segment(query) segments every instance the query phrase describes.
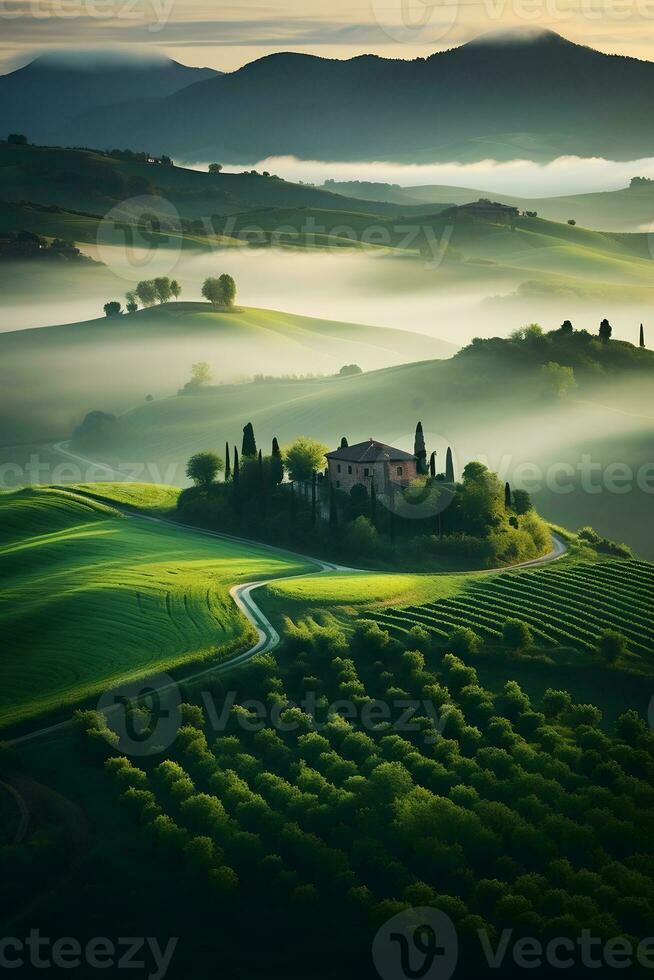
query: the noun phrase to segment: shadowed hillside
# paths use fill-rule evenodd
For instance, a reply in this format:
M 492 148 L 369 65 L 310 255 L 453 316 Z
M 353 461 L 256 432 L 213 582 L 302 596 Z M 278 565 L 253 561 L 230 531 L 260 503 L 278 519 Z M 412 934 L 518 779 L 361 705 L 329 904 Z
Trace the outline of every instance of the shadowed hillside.
M 289 53 L 269 55 L 232 73 L 195 84 L 164 99 L 132 103 L 79 115 L 72 124 L 62 126 L 62 138 L 91 146 L 110 141 L 115 145 L 148 145 L 151 151 L 165 152 L 187 159 L 253 163 L 270 155 L 293 154 L 304 159 L 426 161 L 528 158 L 545 160 L 568 154 L 636 159 L 654 153 L 654 141 L 649 123 L 654 92 L 654 65 L 634 59 L 606 55 L 572 43 L 553 33 L 528 31 L 519 36 L 494 35 L 413 62 L 364 56 L 342 61 Z

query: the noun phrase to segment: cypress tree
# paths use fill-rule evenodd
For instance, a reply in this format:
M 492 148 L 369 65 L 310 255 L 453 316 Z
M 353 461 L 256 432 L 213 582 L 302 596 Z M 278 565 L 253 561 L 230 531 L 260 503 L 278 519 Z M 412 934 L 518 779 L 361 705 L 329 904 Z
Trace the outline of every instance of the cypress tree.
M 448 447 L 446 458 L 446 481 L 449 483 L 455 483 L 455 478 L 454 467 L 452 450 Z
M 505 482 L 505 509 L 509 510 L 512 505 L 512 497 L 511 488 L 509 482 Z
M 243 429 L 242 454 L 243 457 L 256 457 L 257 451 L 256 442 L 252 423 L 248 422 Z
M 375 484 L 374 477 L 371 482 L 370 495 L 370 509 L 372 522 L 374 523 L 376 519 L 377 503 L 377 497 Z
M 640 348 L 644 349 L 645 347 L 644 326 L 641 322 L 640 329 L 640 337 L 639 344 Z
M 436 477 L 436 460 L 437 454 L 435 451 L 431 453 L 430 458 L 429 471 L 432 478 Z
M 225 482 L 229 481 L 231 477 L 230 447 L 228 442 L 226 442 L 225 453 Z
M 317 504 L 316 481 L 317 479 L 315 470 L 314 472 L 313 470 L 311 484 L 311 522 L 313 527 L 315 527 L 317 518 Z
M 427 470 L 426 461 L 427 456 L 424 438 L 422 423 L 418 422 L 416 428 L 414 446 L 414 454 L 417 458 L 418 462 L 417 467 L 418 474 L 426 474 Z
M 341 439 L 340 446 L 341 449 L 348 448 L 349 444 L 347 439 L 344 435 Z
M 233 490 L 234 510 L 239 519 L 241 515 L 240 475 L 239 458 L 238 449 L 234 445 L 234 453 L 233 484 Z
M 284 474 L 284 470 L 282 456 L 278 441 L 275 436 L 272 441 L 272 471 L 274 482 L 277 485 L 283 482 Z
M 297 505 L 296 497 L 295 486 L 293 482 L 290 483 L 289 498 L 290 496 L 289 510 L 291 522 L 294 523 L 296 518 L 296 503 Z
M 608 342 L 612 335 L 612 327 L 608 319 L 602 319 L 599 330 L 599 335 L 600 339 L 604 342 Z

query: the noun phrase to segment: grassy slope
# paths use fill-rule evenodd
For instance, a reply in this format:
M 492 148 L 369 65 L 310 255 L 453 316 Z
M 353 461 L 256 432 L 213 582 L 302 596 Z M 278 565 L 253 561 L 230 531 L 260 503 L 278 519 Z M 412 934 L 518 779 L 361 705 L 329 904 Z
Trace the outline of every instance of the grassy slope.
M 654 221 L 654 188 L 625 188 L 613 191 L 604 191 L 538 198 L 520 197 L 500 192 L 445 185 L 425 185 L 412 187 L 392 188 L 373 183 L 361 186 L 354 183 L 340 183 L 327 189 L 344 195 L 386 202 L 413 208 L 426 205 L 437 205 L 439 210 L 452 205 L 460 205 L 484 198 L 495 200 L 518 207 L 522 210 L 536 211 L 542 217 L 552 221 L 565 222 L 569 219 L 574 219 L 581 225 L 598 230 L 611 231 L 629 231 L 646 226 Z
M 416 420 L 420 418 L 440 454 L 449 442 L 455 449 L 459 467 L 471 459 L 486 456 L 492 468 L 508 467 L 505 478 L 512 479 L 515 467 L 528 461 L 547 473 L 549 464 L 569 465 L 575 473 L 582 455 L 591 455 L 594 466 L 606 467 L 617 461 L 631 465 L 635 473 L 650 460 L 651 427 L 647 407 L 654 392 L 651 372 L 609 385 L 611 369 L 597 370 L 598 384 L 583 387 L 568 400 L 543 399 L 538 374 L 519 362 L 512 367 L 498 354 L 494 365 L 468 358 L 458 369 L 453 361 L 422 362 L 381 370 L 353 378 L 222 387 L 199 398 L 166 398 L 128 413 L 118 421 L 115 444 L 99 454 L 108 462 L 141 458 L 156 461 L 163 468 L 177 463 L 176 481 L 184 482 L 183 462 L 195 451 L 238 441 L 244 421 L 252 420 L 260 444 L 265 447 L 275 434 L 284 444 L 303 433 L 333 445 L 344 433 L 352 443 L 373 436 L 408 449 L 412 446 Z M 628 541 L 643 557 L 654 558 L 651 545 L 640 531 L 651 509 L 651 494 L 634 488 L 627 508 L 622 494 L 584 492 L 575 477 L 576 491 L 563 494 L 545 486 L 535 496 L 538 509 L 552 520 L 577 528 L 589 523 L 614 539 Z M 643 370 L 649 362 L 648 351 L 642 351 Z
M 2 412 L 5 422 L 0 440 L 9 443 L 68 437 L 89 410 L 117 412 L 141 402 L 149 392 L 158 397 L 177 391 L 189 378 L 192 363 L 209 361 L 216 381 L 233 380 L 258 373 L 336 373 L 344 363 L 357 363 L 367 369 L 423 357 L 440 357 L 453 351 L 448 344 L 411 332 L 297 316 L 269 310 L 247 309 L 230 314 L 212 311 L 208 304 L 180 302 L 145 310 L 117 319 L 102 318 L 80 323 L 0 334 L 0 376 L 2 380 Z
M 143 193 L 160 196 L 172 204 L 184 218 L 205 218 L 214 214 L 231 214 L 251 208 L 272 207 L 347 207 L 354 210 L 391 211 L 395 209 L 381 203 L 372 205 L 354 198 L 344 198 L 321 189 L 246 173 L 213 175 L 180 167 L 162 167 L 131 161 L 117 160 L 92 150 L 85 151 L 48 147 L 18 147 L 0 143 L 0 182 L 2 199 L 33 201 L 102 214 L 116 204 Z
M 114 504 L 134 509 L 151 514 L 164 514 L 174 509 L 180 492 L 178 488 L 150 483 L 133 483 L 97 482 L 95 483 L 75 484 L 62 488 L 109 505 Z
M 322 246 L 343 247 L 365 243 L 372 249 L 384 248 L 424 256 L 431 262 L 437 262 L 444 249 L 448 272 L 472 282 L 483 280 L 486 270 L 482 264 L 492 263 L 494 276 L 521 281 L 534 277 L 541 282 L 591 295 L 608 293 L 618 300 L 654 303 L 654 292 L 651 288 L 652 256 L 648 235 L 600 232 L 540 218 L 517 218 L 514 229 L 503 223 L 468 218 L 451 211 L 415 213 L 399 219 L 347 211 L 308 209 L 273 209 L 234 216 L 219 224 L 216 230 L 247 241 L 267 241 L 300 247 Z M 252 237 L 255 229 L 260 229 L 264 237 Z
M 264 547 L 234 543 L 180 529 L 126 518 L 107 505 L 66 491 L 43 489 L 0 495 L 0 563 L 4 585 L 0 614 L 4 642 L 0 665 L 0 724 L 8 725 L 79 701 L 125 679 L 211 658 L 217 660 L 249 641 L 251 630 L 227 594 L 234 583 L 307 570 L 296 559 L 267 551 Z M 141 487 L 129 493 L 104 486 L 99 489 L 109 498 L 145 502 Z M 145 501 L 149 507 L 161 505 L 161 490 Z
M 519 618 L 531 626 L 541 661 L 562 669 L 605 670 L 594 652 L 599 635 L 605 630 L 618 630 L 628 639 L 628 654 L 614 665 L 619 671 L 647 677 L 654 675 L 654 625 L 651 618 L 651 597 L 654 584 L 654 564 L 602 558 L 574 539 L 569 554 L 552 565 L 515 571 L 462 575 L 350 574 L 276 583 L 267 587 L 261 597 L 267 613 L 280 621 L 286 615 L 296 620 L 333 613 L 348 628 L 357 617 L 371 619 L 401 638 L 416 624 L 431 632 L 442 643 L 456 627 L 472 627 L 491 647 L 501 641 L 502 625 L 509 618 Z M 523 666 L 512 665 L 509 670 L 529 676 L 528 659 Z M 553 674 L 548 686 L 555 686 L 559 679 Z

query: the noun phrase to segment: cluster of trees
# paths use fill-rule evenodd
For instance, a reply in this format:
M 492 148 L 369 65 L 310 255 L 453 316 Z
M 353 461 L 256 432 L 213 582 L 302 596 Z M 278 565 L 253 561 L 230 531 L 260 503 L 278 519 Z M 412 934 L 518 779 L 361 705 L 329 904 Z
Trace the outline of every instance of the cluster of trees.
M 269 456 L 257 447 L 253 426 L 245 425 L 241 449 L 226 445 L 224 457 L 214 452 L 197 453 L 189 461 L 186 474 L 195 485 L 181 494 L 177 506 L 185 521 L 239 532 L 336 558 L 360 559 L 381 567 L 429 568 L 445 564 L 488 567 L 530 559 L 546 552 L 551 542 L 548 528 L 537 515 L 526 492 L 500 483 L 498 477 L 477 461 L 468 464 L 457 483 L 451 449 L 446 453 L 445 472 L 437 473 L 436 453 L 432 453 L 428 462 L 421 423 L 417 426 L 415 453 L 419 461 L 420 476 L 415 483 L 404 490 L 398 487 L 392 501 L 380 496 L 373 481 L 370 487 L 355 485 L 349 493 L 335 488 L 322 474 L 327 447 L 311 439 L 299 438 L 283 452 L 274 438 Z M 206 384 L 208 365 L 199 364 L 192 385 Z M 414 517 L 412 503 L 429 501 L 424 516 Z M 222 472 L 225 481 L 216 482 Z
M 128 314 L 136 312 L 139 308 L 139 303 L 145 308 L 151 307 L 157 303 L 163 304 L 169 302 L 173 299 L 177 300 L 181 294 L 182 288 L 177 280 L 166 277 L 159 277 L 154 279 L 140 281 L 134 290 L 126 292 L 126 303 L 125 310 Z M 105 315 L 109 317 L 123 315 L 123 310 L 121 303 L 117 301 L 111 301 L 104 305 Z
M 595 334 L 583 329 L 575 329 L 571 320 L 565 320 L 558 329 L 545 332 L 539 324 L 533 323 L 513 332 L 509 338 L 476 338 L 455 356 L 454 364 L 461 367 L 461 383 L 465 384 L 467 379 L 473 378 L 477 387 L 487 371 L 497 385 L 498 364 L 508 373 L 519 372 L 524 379 L 530 369 L 538 374 L 538 378 L 534 377 L 534 392 L 557 397 L 568 395 L 583 380 L 593 383 L 601 370 L 619 371 L 642 371 L 644 357 L 648 357 L 644 325 L 640 323 L 636 345 L 613 338 L 613 325 L 604 317 Z
M 270 455 L 266 456 L 258 449 L 252 423 L 247 423 L 243 430 L 240 455 L 237 446 L 233 446 L 233 455 L 227 442 L 224 459 L 215 452 L 207 451 L 198 453 L 191 457 L 187 465 L 187 475 L 197 487 L 206 490 L 214 486 L 219 474 L 224 473 L 224 482 L 232 484 L 235 495 L 249 497 L 259 493 L 266 494 L 281 486 L 287 474 L 291 481 L 308 481 L 324 463 L 324 455 L 327 451 L 327 446 L 301 436 L 282 453 L 276 436 L 272 441 Z M 198 376 L 203 375 L 206 364 L 194 365 Z
M 335 626 L 307 622 L 288 629 L 280 656 L 261 655 L 228 683 L 236 695 L 225 730 L 213 731 L 203 708 L 193 703 L 182 704 L 183 725 L 167 759 L 133 763 L 117 755 L 105 763 L 124 805 L 132 811 L 135 823 L 173 863 L 193 870 L 208 882 L 217 897 L 251 914 L 258 895 L 265 896 L 268 916 L 285 918 L 291 908 L 311 937 L 324 929 L 339 942 L 368 950 L 378 926 L 398 912 L 426 904 L 449 915 L 459 934 L 459 969 L 472 976 L 482 963 L 477 931 L 485 931 L 493 948 L 507 926 L 517 936 L 568 937 L 574 950 L 583 929 L 604 942 L 617 936 L 648 937 L 654 924 L 654 848 L 649 824 L 654 798 L 654 736 L 636 711 L 622 712 L 611 731 L 602 727 L 602 712 L 593 704 L 575 703 L 568 691 L 551 688 L 536 700 L 510 679 L 496 693 L 483 685 L 475 668 L 451 650 L 461 636 L 438 642 L 418 626 L 402 643 L 374 623 L 361 621 L 349 635 Z M 508 621 L 504 638 L 510 646 L 524 639 L 519 623 Z M 214 703 L 221 704 L 227 692 L 219 678 L 209 682 Z M 396 706 L 408 700 L 420 708 L 402 723 Z
M 148 280 L 140 281 L 134 289 L 127 292 L 125 309 L 127 313 L 137 312 L 140 303 L 143 308 L 151 307 L 157 303 L 163 304 L 169 302 L 173 299 L 178 300 L 182 292 L 182 287 L 177 280 L 166 276 Z M 236 297 L 236 284 L 233 278 L 226 273 L 217 278 L 206 278 L 202 288 L 202 295 L 215 307 L 233 308 Z M 121 303 L 117 301 L 111 301 L 104 305 L 105 315 L 110 316 L 120 316 L 124 312 Z
M 260 174 L 256 169 L 251 169 L 253 170 L 243 172 L 244 175 L 255 176 L 261 176 L 265 178 L 280 179 L 277 175 L 272 175 L 269 171 L 264 171 Z M 211 163 L 208 167 L 208 173 L 216 176 L 221 174 L 224 168 L 223 164 L 217 163 Z
M 106 156 L 124 161 L 154 164 L 164 166 L 173 166 L 173 161 L 168 155 L 162 155 L 156 158 L 146 151 L 133 151 L 129 149 L 113 149 L 106 151 Z
M 20 260 L 45 259 L 67 261 L 90 261 L 81 252 L 72 241 L 59 238 L 55 238 L 49 241 L 34 233 L 26 230 L 16 232 L 12 231 L 0 235 L 0 259 L 13 260 Z
M 578 533 L 579 539 L 588 544 L 589 544 L 599 552 L 622 558 L 632 558 L 633 554 L 630 548 L 625 544 L 618 543 L 598 534 L 591 526 L 587 526 L 580 529 Z
M 202 288 L 202 296 L 215 307 L 219 307 L 232 308 L 235 302 L 237 289 L 235 281 L 231 275 L 227 274 L 223 274 L 216 278 L 207 278 L 204 282 Z

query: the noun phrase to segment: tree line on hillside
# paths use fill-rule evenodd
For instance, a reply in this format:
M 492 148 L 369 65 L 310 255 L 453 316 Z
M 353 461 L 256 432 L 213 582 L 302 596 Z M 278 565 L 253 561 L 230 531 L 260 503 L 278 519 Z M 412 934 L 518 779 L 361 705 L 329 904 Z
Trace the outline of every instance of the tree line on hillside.
M 349 493 L 335 487 L 324 474 L 326 446 L 303 436 L 283 451 L 274 437 L 269 454 L 257 447 L 253 426 L 250 422 L 244 427 L 241 448 L 227 444 L 223 456 L 211 451 L 197 453 L 188 461 L 187 474 L 194 486 L 182 492 L 177 505 L 182 518 L 192 523 L 228 530 L 337 557 L 357 557 L 382 566 L 432 567 L 442 561 L 454 564 L 471 563 L 482 566 L 514 562 L 543 555 L 550 545 L 549 529 L 537 515 L 526 492 L 500 483 L 499 478 L 479 462 L 468 463 L 459 482 L 455 477 L 452 451 L 447 451 L 444 471 L 440 473 L 435 452 L 427 456 L 420 422 L 415 433 L 419 476 L 409 487 L 394 487 L 390 498 L 375 486 L 355 485 Z M 340 445 L 348 445 L 344 436 Z
M 616 370 L 640 370 L 651 366 L 651 355 L 646 346 L 645 326 L 641 322 L 637 334 L 637 344 L 616 340 L 613 335 L 613 327 L 608 318 L 603 318 L 595 335 L 584 329 L 575 329 L 570 319 L 566 320 L 558 329 L 547 332 L 537 323 L 529 324 L 515 331 L 507 338 L 476 338 L 453 357 L 453 366 L 460 369 L 461 384 L 473 383 L 478 386 L 480 376 L 479 367 L 492 369 L 493 381 L 497 383 L 498 371 L 507 372 L 533 370 L 538 372 L 537 385 L 533 389 L 545 396 L 566 397 L 578 387 L 578 375 L 585 374 L 591 382 L 598 374 L 598 368 Z
M 168 303 L 173 299 L 178 300 L 182 292 L 182 287 L 177 280 L 165 276 L 149 280 L 141 280 L 134 289 L 127 292 L 125 310 L 128 314 L 135 313 L 139 308 L 139 304 L 144 308 L 150 308 L 157 303 L 162 304 Z M 233 309 L 237 291 L 235 280 L 229 274 L 223 274 L 216 278 L 207 278 L 202 285 L 202 295 L 217 309 Z M 107 317 L 123 316 L 122 304 L 116 300 L 107 302 L 104 306 L 104 312 Z
M 0 260 L 27 260 L 42 259 L 58 261 L 91 262 L 89 258 L 83 254 L 73 241 L 57 237 L 49 241 L 38 234 L 25 230 L 18 231 L 0 232 Z

